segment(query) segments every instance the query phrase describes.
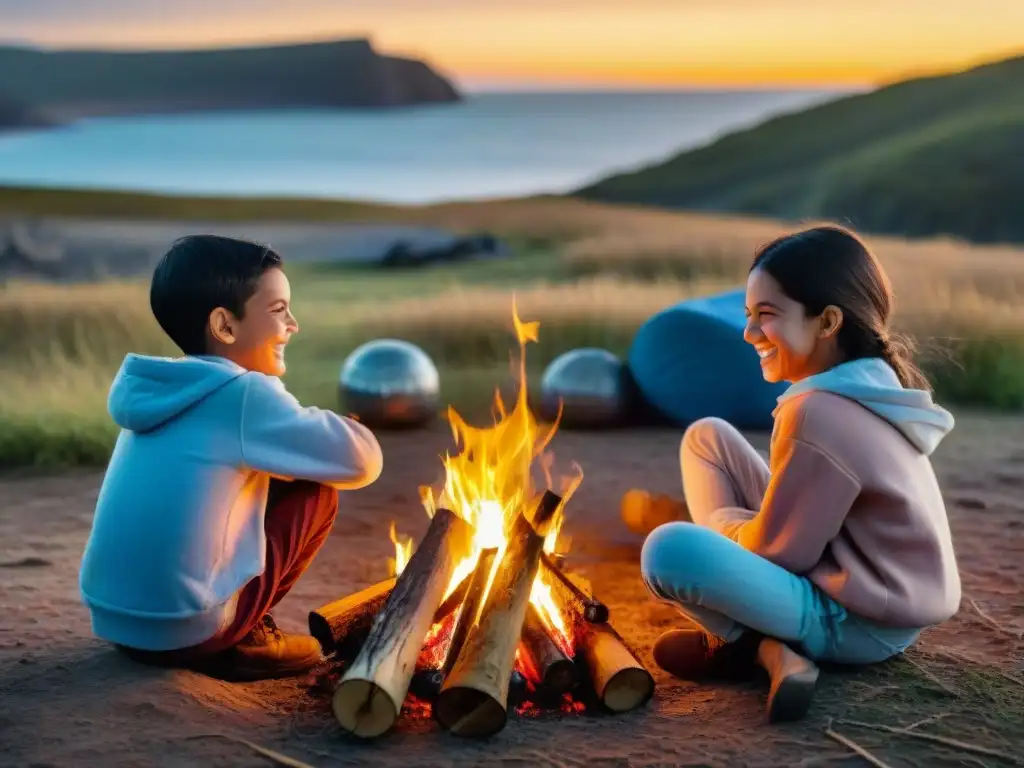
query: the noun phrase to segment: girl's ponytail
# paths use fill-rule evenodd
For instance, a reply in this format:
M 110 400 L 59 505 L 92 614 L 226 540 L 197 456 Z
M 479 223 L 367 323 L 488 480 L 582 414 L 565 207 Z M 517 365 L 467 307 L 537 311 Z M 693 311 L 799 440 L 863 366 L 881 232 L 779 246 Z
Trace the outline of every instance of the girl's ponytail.
M 906 388 L 920 389 L 931 392 L 931 386 L 923 373 L 913 360 L 914 345 L 909 338 L 896 334 L 885 333 L 880 335 L 880 356 L 893 368 L 902 385 Z

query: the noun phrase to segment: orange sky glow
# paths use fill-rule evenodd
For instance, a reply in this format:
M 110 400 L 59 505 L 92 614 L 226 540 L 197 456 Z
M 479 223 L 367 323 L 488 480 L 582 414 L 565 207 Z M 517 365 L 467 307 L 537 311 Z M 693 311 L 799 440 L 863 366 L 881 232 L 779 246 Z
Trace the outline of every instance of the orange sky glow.
M 0 25 L 6 36 L 54 46 L 170 47 L 370 36 L 380 50 L 423 57 L 462 84 L 660 87 L 864 86 L 917 74 L 951 70 L 1024 51 L 1024 3 L 1019 0 L 795 0 L 453 0 L 288 0 L 284 2 L 265 0 L 177 0 L 176 4 L 98 0 L 88 12 L 69 0 L 37 0 L 34 12 L 0 0 Z

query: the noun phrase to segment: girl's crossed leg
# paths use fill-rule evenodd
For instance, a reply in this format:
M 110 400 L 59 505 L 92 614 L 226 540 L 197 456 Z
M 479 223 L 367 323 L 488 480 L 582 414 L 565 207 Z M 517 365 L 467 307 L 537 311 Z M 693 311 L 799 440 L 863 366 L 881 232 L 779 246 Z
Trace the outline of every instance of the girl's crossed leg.
M 731 644 L 751 629 L 754 634 L 779 639 L 811 659 L 853 664 L 876 663 L 901 652 L 916 639 L 920 631 L 880 627 L 851 614 L 808 580 L 748 551 L 714 529 L 716 511 L 727 507 L 757 510 L 769 482 L 769 469 L 762 458 L 734 427 L 720 419 L 703 419 L 693 424 L 685 433 L 681 448 L 684 489 L 693 523 L 671 523 L 657 528 L 645 542 L 642 555 L 642 578 L 655 596 L 670 603 L 711 634 Z

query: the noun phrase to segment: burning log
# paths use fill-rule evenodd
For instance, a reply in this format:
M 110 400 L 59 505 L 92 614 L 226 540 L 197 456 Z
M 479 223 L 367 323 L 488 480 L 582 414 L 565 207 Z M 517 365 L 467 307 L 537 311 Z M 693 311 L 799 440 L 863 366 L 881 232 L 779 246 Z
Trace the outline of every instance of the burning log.
M 463 647 L 470 629 L 474 622 L 482 600 L 484 599 L 486 590 L 498 551 L 497 547 L 480 550 L 477 563 L 471 575 L 467 577 L 468 587 L 456 625 L 452 633 L 448 651 L 442 670 L 445 676 L 450 673 Z
M 506 723 L 510 677 L 533 583 L 537 573 L 544 540 L 521 512 L 509 535 L 506 548 L 477 623 L 472 624 L 464 644 L 441 690 L 436 709 L 438 719 L 442 725 L 457 735 L 486 736 L 500 731 Z
M 603 623 L 608 621 L 609 611 L 606 605 L 587 594 L 555 564 L 553 560 L 545 553 L 541 558 L 540 569 L 546 583 L 551 584 L 553 597 L 558 604 L 563 615 L 579 615 L 586 621 L 590 623 Z
M 397 579 L 392 577 L 354 594 L 327 604 L 311 612 L 308 617 L 310 634 L 320 642 L 325 654 L 335 653 L 338 658 L 348 658 L 355 655 L 366 640 L 375 617 L 380 611 L 390 596 Z M 435 624 L 450 616 L 466 597 L 469 581 L 468 577 L 461 581 L 435 612 L 434 619 Z
M 472 528 L 463 519 L 447 509 L 437 509 L 425 535 L 396 582 L 389 598 L 375 618 L 366 641 L 334 691 L 332 705 L 336 717 L 344 729 L 360 737 L 375 737 L 390 729 L 397 718 L 413 677 L 418 656 L 461 554 L 467 550 Z
M 320 642 L 325 654 L 333 652 L 343 658 L 357 653 L 369 632 L 375 618 L 390 596 L 397 579 L 393 577 L 369 587 L 359 592 L 327 604 L 310 613 L 308 617 L 310 634 Z
M 624 712 L 642 705 L 654 694 L 654 682 L 652 676 L 629 649 L 615 630 L 607 623 L 585 624 L 576 641 L 577 652 L 584 658 L 595 693 L 602 703 L 613 712 Z
M 565 553 L 552 552 L 550 553 L 545 553 L 548 562 L 551 566 L 560 570 L 564 568 L 566 559 Z
M 538 677 L 537 682 L 551 693 L 564 693 L 573 689 L 577 682 L 577 669 L 573 661 L 567 657 L 551 637 L 536 607 L 531 603 L 527 608 L 521 635 L 522 644 L 530 658 L 528 662 Z
M 545 490 L 536 507 L 532 521 L 534 529 L 541 535 L 546 535 L 547 530 L 563 500 L 561 496 L 549 490 Z
M 463 578 L 456 588 L 446 597 L 435 613 L 434 622 L 435 624 L 445 619 L 454 613 L 467 597 L 469 590 L 472 574 L 470 574 Z

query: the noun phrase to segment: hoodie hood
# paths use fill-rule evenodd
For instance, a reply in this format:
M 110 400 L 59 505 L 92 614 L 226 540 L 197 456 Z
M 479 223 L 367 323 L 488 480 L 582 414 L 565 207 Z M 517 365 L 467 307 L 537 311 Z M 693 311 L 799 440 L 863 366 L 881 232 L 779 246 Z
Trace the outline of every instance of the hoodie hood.
M 189 356 L 178 358 L 156 357 L 128 354 L 113 382 L 108 400 L 108 410 L 119 427 L 135 432 L 149 432 L 172 420 L 209 395 L 246 373 L 245 369 L 224 358 L 208 356 Z
M 930 455 L 954 425 L 954 418 L 948 411 L 933 402 L 930 393 L 924 390 L 904 388 L 892 367 L 880 358 L 867 358 L 847 362 L 793 384 L 778 399 L 778 404 L 812 391 L 826 391 L 852 399 L 893 425 L 923 454 Z

